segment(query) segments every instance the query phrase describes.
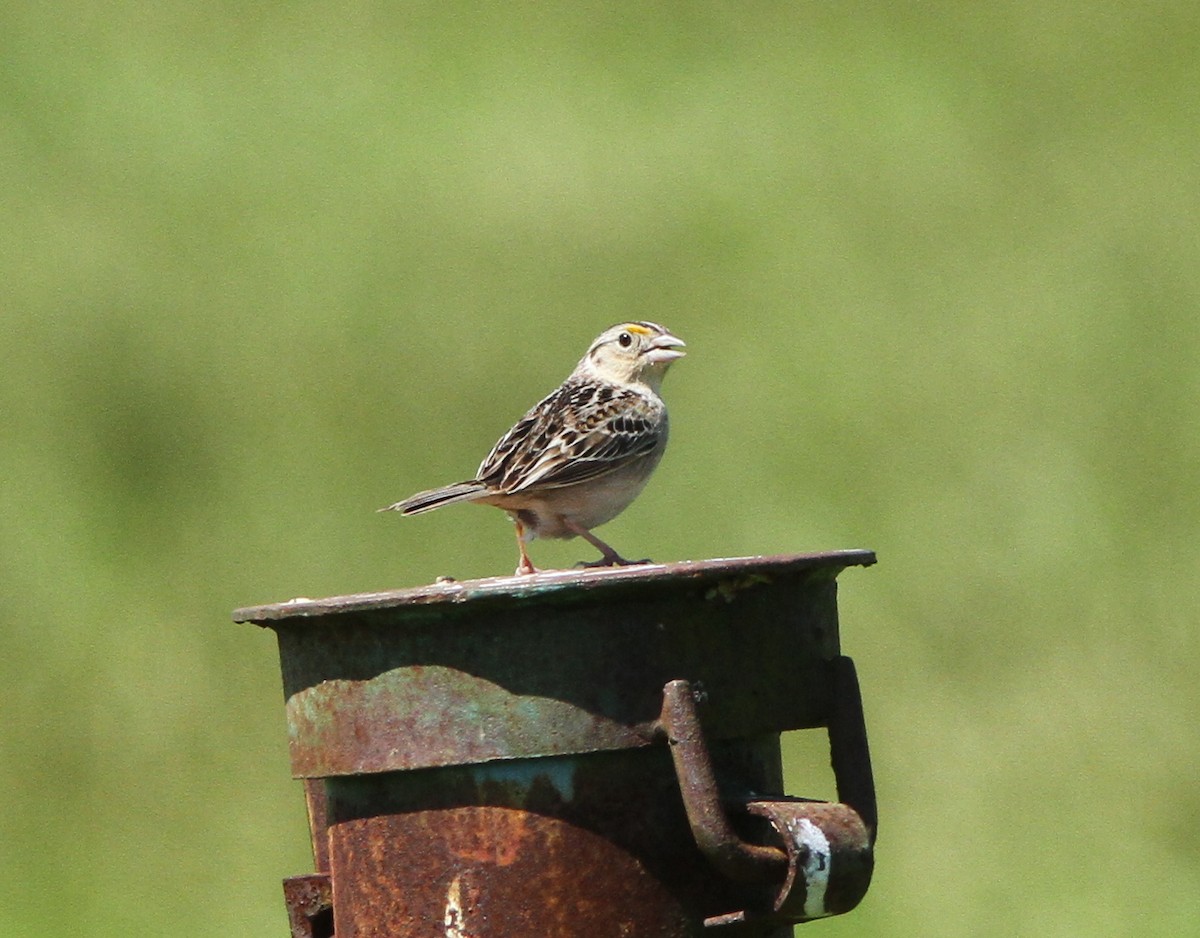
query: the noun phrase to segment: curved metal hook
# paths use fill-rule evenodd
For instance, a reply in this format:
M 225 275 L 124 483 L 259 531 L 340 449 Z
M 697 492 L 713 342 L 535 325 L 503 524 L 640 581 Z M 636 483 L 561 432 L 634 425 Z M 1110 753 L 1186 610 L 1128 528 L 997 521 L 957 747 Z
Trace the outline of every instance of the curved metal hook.
M 742 840 L 733 829 L 722 806 L 713 766 L 701 729 L 691 684 L 684 680 L 674 680 L 664 686 L 663 706 L 659 724 L 668 741 L 689 823 L 698 847 L 714 866 L 730 879 L 742 882 L 775 882 L 783 880 L 788 870 L 788 858 L 783 851 L 775 847 L 748 843 Z

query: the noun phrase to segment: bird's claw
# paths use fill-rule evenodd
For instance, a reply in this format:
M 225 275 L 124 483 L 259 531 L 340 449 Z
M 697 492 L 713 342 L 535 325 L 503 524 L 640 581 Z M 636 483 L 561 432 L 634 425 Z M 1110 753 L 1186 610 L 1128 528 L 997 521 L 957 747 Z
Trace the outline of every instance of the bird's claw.
M 653 559 L 647 558 L 636 560 L 629 560 L 615 555 L 612 557 L 603 557 L 594 561 L 580 561 L 575 564 L 575 568 L 589 569 L 640 565 L 653 563 Z

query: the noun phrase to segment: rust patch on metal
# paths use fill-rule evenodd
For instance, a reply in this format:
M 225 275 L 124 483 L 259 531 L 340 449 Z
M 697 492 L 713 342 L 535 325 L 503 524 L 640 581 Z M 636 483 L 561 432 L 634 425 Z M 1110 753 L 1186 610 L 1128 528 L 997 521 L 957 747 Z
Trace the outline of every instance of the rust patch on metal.
M 579 740 L 570 749 L 616 749 L 645 743 L 627 723 L 602 717 L 572 703 L 541 695 L 517 695 L 495 682 L 455 667 L 418 664 L 389 670 L 366 680 L 336 679 L 324 681 L 291 696 L 286 704 L 294 775 L 303 777 L 368 773 L 429 766 L 439 762 L 460 764 L 554 753 L 554 747 L 545 730 L 553 726 L 555 740 Z
M 465 807 L 345 822 L 334 829 L 331 839 L 339 938 L 448 938 L 511 938 L 516 935 L 543 936 L 588 935 L 598 938 L 646 935 L 683 938 L 695 933 L 680 902 L 632 857 L 601 836 L 554 819 L 514 809 L 490 807 Z

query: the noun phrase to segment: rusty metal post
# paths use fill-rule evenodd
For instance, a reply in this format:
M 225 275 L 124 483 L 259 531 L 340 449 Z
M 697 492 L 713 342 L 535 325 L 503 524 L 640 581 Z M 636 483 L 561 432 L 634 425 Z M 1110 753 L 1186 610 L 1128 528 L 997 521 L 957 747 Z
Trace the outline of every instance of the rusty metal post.
M 854 665 L 840 654 L 835 579 L 845 567 L 875 562 L 867 550 L 573 571 L 438 584 L 416 589 L 238 609 L 233 618 L 272 628 L 279 641 L 293 775 L 305 781 L 317 873 L 285 880 L 285 894 L 294 938 L 602 938 L 633 935 L 661 938 L 784 938 L 795 923 L 850 910 L 859 902 L 870 880 L 877 815 Z M 840 804 L 784 796 L 779 733 L 827 727 Z

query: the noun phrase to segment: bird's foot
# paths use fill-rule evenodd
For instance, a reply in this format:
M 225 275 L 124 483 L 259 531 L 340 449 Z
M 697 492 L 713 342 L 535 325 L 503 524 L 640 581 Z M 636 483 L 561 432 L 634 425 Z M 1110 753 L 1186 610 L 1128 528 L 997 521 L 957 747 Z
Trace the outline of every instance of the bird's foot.
M 648 558 L 640 560 L 628 560 L 620 556 L 613 548 L 586 529 L 564 516 L 561 520 L 564 526 L 576 535 L 585 539 L 602 554 L 601 558 L 595 561 L 587 562 L 581 561 L 574 566 L 584 569 L 645 564 L 654 562 Z
M 606 556 L 594 561 L 587 562 L 581 561 L 575 564 L 575 568 L 580 568 L 587 569 L 648 564 L 653 563 L 652 559 L 648 558 L 637 560 L 629 560 L 614 554 L 611 556 Z
M 533 564 L 526 559 L 523 559 L 516 569 L 514 575 L 519 576 L 534 574 L 540 572 Z

